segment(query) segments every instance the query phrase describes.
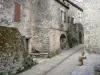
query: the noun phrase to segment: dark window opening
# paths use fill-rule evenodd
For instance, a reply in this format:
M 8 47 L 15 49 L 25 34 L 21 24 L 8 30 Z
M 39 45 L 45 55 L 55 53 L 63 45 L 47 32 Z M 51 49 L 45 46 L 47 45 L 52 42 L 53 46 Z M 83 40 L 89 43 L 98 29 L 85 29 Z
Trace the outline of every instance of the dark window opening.
M 66 22 L 66 12 L 64 12 L 64 22 Z
M 26 39 L 26 50 L 28 50 L 29 43 L 29 39 Z
M 66 21 L 66 12 L 62 11 L 61 11 L 61 21 L 65 23 Z
M 71 23 L 74 24 L 74 19 L 75 18 L 71 17 Z
M 82 44 L 82 34 L 83 33 L 79 32 L 79 43 Z
M 68 23 L 70 23 L 70 19 L 69 15 L 67 19 Z
M 74 24 L 74 18 L 69 16 L 68 15 L 67 21 L 68 23 L 73 24 Z

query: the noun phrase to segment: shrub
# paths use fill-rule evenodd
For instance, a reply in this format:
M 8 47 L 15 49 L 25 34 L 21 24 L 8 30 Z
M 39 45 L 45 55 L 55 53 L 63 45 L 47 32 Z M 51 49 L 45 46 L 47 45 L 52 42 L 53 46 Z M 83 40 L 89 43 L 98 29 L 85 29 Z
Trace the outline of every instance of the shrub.
M 29 69 L 30 69 L 37 64 L 39 64 L 35 61 L 33 61 L 33 57 L 30 55 L 24 54 L 24 59 L 22 63 L 24 65 L 18 69 L 17 70 L 16 74 L 18 74 Z
M 29 69 L 33 66 L 37 64 L 37 62 L 35 61 L 33 61 L 33 59 L 31 55 L 29 55 L 24 59 L 23 63 L 24 69 Z
M 77 43 L 78 42 L 76 38 L 72 38 L 72 43 Z
M 0 75 L 4 75 L 4 73 L 2 72 L 0 72 Z

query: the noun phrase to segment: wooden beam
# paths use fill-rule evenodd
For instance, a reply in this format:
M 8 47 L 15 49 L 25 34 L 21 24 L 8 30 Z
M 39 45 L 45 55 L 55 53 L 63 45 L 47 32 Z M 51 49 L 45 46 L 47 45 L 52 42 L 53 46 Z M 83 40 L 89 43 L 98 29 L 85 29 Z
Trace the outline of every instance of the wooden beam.
M 68 9 L 70 8 L 59 0 L 54 0 L 56 1 L 66 8 Z
M 65 0 L 68 2 L 72 5 L 78 9 L 83 12 L 83 9 L 71 1 L 69 0 Z

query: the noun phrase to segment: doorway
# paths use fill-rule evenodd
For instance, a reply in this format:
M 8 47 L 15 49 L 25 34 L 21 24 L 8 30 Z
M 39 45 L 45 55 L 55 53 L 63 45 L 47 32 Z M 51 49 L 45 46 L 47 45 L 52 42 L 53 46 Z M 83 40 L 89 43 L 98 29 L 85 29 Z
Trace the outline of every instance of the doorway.
M 82 34 L 83 33 L 79 32 L 79 44 L 82 44 Z
M 66 44 L 66 37 L 63 33 L 60 37 L 60 48 L 63 50 L 65 48 Z

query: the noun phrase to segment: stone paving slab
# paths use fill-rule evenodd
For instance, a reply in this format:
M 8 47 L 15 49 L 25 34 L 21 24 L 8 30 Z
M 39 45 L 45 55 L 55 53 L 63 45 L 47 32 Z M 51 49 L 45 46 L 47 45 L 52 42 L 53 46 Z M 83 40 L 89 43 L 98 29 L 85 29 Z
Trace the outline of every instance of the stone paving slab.
M 84 60 L 84 65 L 82 66 L 77 66 L 72 73 L 72 75 L 94 75 L 95 71 L 94 73 L 94 68 L 95 66 L 100 64 L 100 55 L 98 54 L 89 54 L 89 55 L 85 57 L 88 59 Z
M 35 66 L 29 70 L 26 71 L 18 75 L 45 75 L 45 73 L 46 73 L 53 69 L 58 65 L 60 64 L 70 56 L 77 52 L 78 51 L 82 48 L 84 48 L 84 45 L 81 44 L 81 45 L 76 46 L 68 50 L 62 52 L 61 54 L 57 55 L 49 60 L 46 61 L 39 64 L 40 65 Z
M 78 58 L 84 50 L 85 49 L 81 49 L 75 53 L 71 56 L 69 57 L 65 60 L 63 61 L 65 62 L 63 62 L 59 65 L 50 71 L 46 74 L 44 75 L 71 75 L 73 70 L 77 67 L 78 62 Z
M 79 66 L 81 67 L 76 67 L 72 73 L 72 75 L 94 75 L 94 71 L 93 67 L 85 66 Z

